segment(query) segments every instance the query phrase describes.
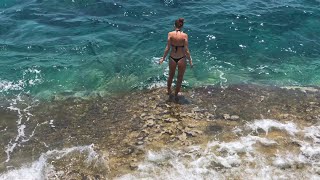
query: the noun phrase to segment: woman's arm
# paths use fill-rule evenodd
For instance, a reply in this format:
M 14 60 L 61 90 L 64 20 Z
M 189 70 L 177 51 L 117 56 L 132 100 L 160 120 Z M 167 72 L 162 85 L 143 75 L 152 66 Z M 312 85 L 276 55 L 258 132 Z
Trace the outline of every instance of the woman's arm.
M 185 48 L 185 52 L 187 57 L 188 60 L 189 58 L 189 63 L 192 69 L 193 65 L 192 60 L 188 46 L 188 35 L 186 35 L 185 44 L 184 43 Z
M 164 53 L 163 57 L 160 59 L 159 64 L 161 64 L 165 59 L 168 54 L 169 51 L 171 46 L 170 35 L 170 33 L 168 33 L 168 38 L 166 47 Z

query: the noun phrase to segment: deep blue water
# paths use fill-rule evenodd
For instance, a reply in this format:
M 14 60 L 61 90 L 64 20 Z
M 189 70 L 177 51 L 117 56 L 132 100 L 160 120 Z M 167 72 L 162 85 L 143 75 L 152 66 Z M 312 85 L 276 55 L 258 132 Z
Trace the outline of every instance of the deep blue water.
M 171 0 L 141 1 L 109 0 L 0 0 L 0 90 L 4 96 L 13 92 L 26 92 L 38 97 L 49 97 L 58 93 L 79 93 L 83 95 L 92 92 L 103 92 L 107 93 L 122 92 L 165 85 L 167 71 L 167 64 L 157 65 L 158 60 L 163 54 L 168 31 L 173 29 L 174 20 L 180 17 L 186 18 L 184 31 L 189 34 L 189 45 L 195 66 L 193 70 L 188 69 L 185 76 L 184 86 L 191 87 L 206 85 L 223 85 L 242 83 L 248 83 L 285 86 L 320 86 L 320 0 L 231 0 L 221 1 L 211 0 L 185 1 Z

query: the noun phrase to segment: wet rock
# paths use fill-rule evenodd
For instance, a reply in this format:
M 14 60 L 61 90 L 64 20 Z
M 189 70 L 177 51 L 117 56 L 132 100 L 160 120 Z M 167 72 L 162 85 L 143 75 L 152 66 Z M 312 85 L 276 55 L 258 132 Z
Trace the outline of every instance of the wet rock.
M 138 137 L 137 140 L 142 141 L 144 138 L 145 137 Z
M 202 134 L 202 132 L 197 130 L 191 130 L 190 128 L 186 127 L 184 131 L 184 133 L 185 133 L 190 136 L 196 137 L 198 134 Z
M 171 134 L 173 134 L 173 130 L 170 128 L 164 128 L 162 132 L 160 133 L 165 134 L 173 135 Z
M 214 134 L 222 131 L 223 127 L 222 129 L 222 126 L 218 125 L 211 125 L 207 127 L 207 132 L 211 134 Z
M 289 114 L 281 114 L 280 117 L 284 119 L 287 119 L 289 116 Z
M 131 162 L 129 166 L 131 170 L 136 170 L 138 167 L 138 163 L 134 162 L 132 162 L 132 164 Z
M 309 107 L 304 111 L 309 112 L 313 110 L 311 109 L 313 108 Z
M 188 114 L 184 113 L 180 113 L 180 115 L 179 113 L 180 117 L 188 117 Z
M 143 145 L 145 143 L 143 141 L 139 141 L 135 144 L 139 145 Z
M 235 120 L 239 120 L 239 116 L 235 115 L 232 115 L 230 118 L 230 120 L 237 121 Z
M 105 112 L 108 111 L 108 107 L 106 106 L 104 107 L 103 108 L 104 113 Z
M 143 118 L 144 117 L 148 114 L 145 113 L 143 113 L 139 116 Z
M 215 118 L 216 117 L 212 114 L 208 113 L 206 117 L 207 119 L 211 120 Z
M 153 127 L 155 124 L 156 123 L 152 120 L 147 120 L 146 124 L 144 125 L 147 127 Z
M 169 122 L 170 123 L 174 122 L 178 122 L 178 119 L 174 118 L 168 118 L 164 119 L 165 122 Z
M 145 119 L 148 120 L 155 120 L 156 119 L 154 115 L 149 115 L 151 116 L 146 116 Z
M 318 103 L 314 102 L 309 102 L 310 105 L 316 105 Z
M 196 107 L 191 110 L 195 113 L 199 113 L 207 111 L 205 110 L 207 109 L 202 109 L 198 107 Z
M 315 167 L 314 169 L 316 174 L 320 175 L 320 167 Z
M 231 118 L 229 114 L 223 114 L 223 118 L 226 120 L 230 119 Z
M 190 128 L 195 128 L 197 126 L 193 124 L 188 124 L 187 127 Z
M 179 140 L 184 142 L 185 140 L 186 142 L 187 137 L 186 133 L 183 133 L 179 136 L 178 137 Z

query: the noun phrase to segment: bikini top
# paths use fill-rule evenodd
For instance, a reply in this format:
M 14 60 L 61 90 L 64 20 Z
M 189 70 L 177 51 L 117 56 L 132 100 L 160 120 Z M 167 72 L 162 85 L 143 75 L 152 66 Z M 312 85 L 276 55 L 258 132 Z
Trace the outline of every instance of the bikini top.
M 178 47 L 182 47 L 183 49 L 184 45 L 180 46 L 176 46 L 172 44 L 171 43 L 172 47 L 175 47 L 175 52 L 177 52 L 178 48 Z M 177 30 L 176 31 L 176 32 L 180 31 L 181 33 L 181 30 L 179 29 Z

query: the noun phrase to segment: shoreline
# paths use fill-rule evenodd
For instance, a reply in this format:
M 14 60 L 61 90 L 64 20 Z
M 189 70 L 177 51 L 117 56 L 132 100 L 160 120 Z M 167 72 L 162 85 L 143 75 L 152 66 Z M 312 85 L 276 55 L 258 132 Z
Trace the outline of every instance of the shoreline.
M 97 152 L 108 157 L 108 171 L 100 172 L 95 169 L 86 169 L 84 173 L 90 175 L 97 174 L 101 177 L 117 177 L 137 170 L 139 162 L 143 161 L 148 151 L 157 151 L 169 148 L 177 149 L 197 145 L 203 146 L 214 139 L 221 141 L 230 141 L 236 139 L 236 134 L 225 134 L 233 130 L 257 119 L 275 119 L 281 122 L 291 121 L 304 126 L 316 124 L 320 110 L 320 92 L 307 91 L 308 93 L 294 89 L 286 89 L 270 86 L 265 87 L 253 85 L 234 85 L 223 89 L 211 86 L 195 88 L 184 92 L 180 103 L 175 103 L 168 99 L 165 88 L 159 88 L 150 90 L 134 92 L 123 96 L 116 96 L 87 99 L 69 98 L 63 100 L 48 102 L 42 102 L 30 110 L 32 116 L 30 121 L 26 122 L 25 135 L 31 137 L 28 142 L 19 142 L 23 145 L 13 150 L 9 163 L 3 163 L 0 168 L 2 173 L 6 172 L 6 166 L 13 166 L 17 167 L 21 164 L 29 163 L 40 157 L 41 153 L 51 150 L 94 144 Z M 0 125 L 8 129 L 2 132 L 8 137 L 1 144 L 8 144 L 9 136 L 16 133 L 15 124 Z M 77 165 L 64 170 L 65 162 L 57 161 L 55 165 L 56 170 L 65 172 L 77 169 Z M 0 160 L 4 162 L 6 155 L 2 146 Z M 1 112 L 12 118 L 14 113 L 8 111 Z M 75 175 L 65 174 L 59 178 L 69 178 Z

